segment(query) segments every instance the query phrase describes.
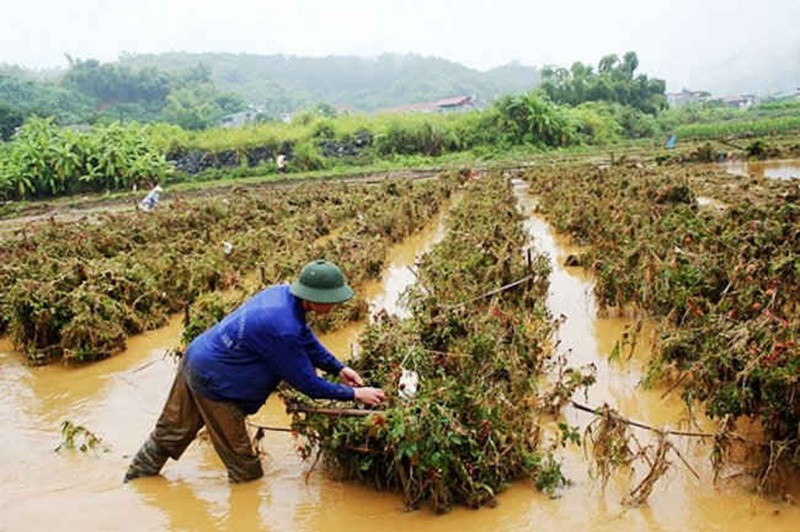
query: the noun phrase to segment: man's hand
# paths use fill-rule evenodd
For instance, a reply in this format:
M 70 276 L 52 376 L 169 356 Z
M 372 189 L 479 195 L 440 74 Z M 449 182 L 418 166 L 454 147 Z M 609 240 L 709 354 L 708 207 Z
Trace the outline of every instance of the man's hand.
M 364 385 L 363 380 L 357 372 L 352 369 L 348 367 L 344 367 L 339 373 L 339 375 L 345 384 L 352 387 L 360 387 Z
M 371 406 L 377 406 L 385 400 L 385 394 L 381 389 L 369 387 L 361 387 L 359 388 L 354 388 L 354 398 L 358 401 Z

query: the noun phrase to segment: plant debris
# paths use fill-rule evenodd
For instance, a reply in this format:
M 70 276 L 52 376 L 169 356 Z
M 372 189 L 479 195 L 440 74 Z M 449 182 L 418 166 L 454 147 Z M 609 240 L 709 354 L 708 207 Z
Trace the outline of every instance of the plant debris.
M 751 419 L 763 427 L 763 442 L 753 442 L 751 456 L 761 456 L 760 486 L 770 485 L 762 479 L 784 467 L 797 467 L 800 448 L 796 430 L 800 422 L 800 397 L 797 393 L 800 370 L 800 306 L 800 213 L 795 184 L 777 180 L 752 180 L 729 175 L 724 170 L 633 167 L 603 168 L 566 166 L 528 171 L 526 177 L 540 200 L 540 212 L 558 229 L 587 246 L 582 261 L 596 273 L 595 293 L 600 306 L 618 308 L 634 304 L 658 318 L 660 336 L 648 375 L 648 382 L 664 381 L 680 388 L 688 405 L 701 400 L 709 416 L 722 420 Z M 694 199 L 698 195 L 721 200 L 729 207 L 721 211 L 699 209 Z M 722 431 L 712 456 L 717 471 L 727 455 L 725 448 L 730 443 Z
M 302 436 L 300 452 L 304 458 L 319 457 L 336 478 L 365 481 L 377 488 L 399 491 L 410 509 L 427 502 L 438 513 L 456 504 L 475 507 L 494 503 L 496 495 L 515 479 L 528 478 L 540 489 L 551 494 L 566 483 L 558 463 L 541 443 L 540 415 L 552 401 L 550 394 L 565 382 L 550 382 L 549 374 L 555 374 L 552 345 L 552 322 L 544 305 L 550 267 L 545 256 L 536 256 L 529 266 L 523 256 L 526 239 L 510 185 L 501 175 L 490 175 L 470 182 L 464 197 L 449 215 L 447 237 L 419 261 L 417 283 L 406 293 L 411 316 L 405 319 L 383 315 L 373 322 L 361 338 L 361 358 L 350 362 L 369 385 L 382 387 L 390 398 L 385 411 L 365 416 L 329 415 L 341 411 L 335 402 L 313 402 L 288 387 L 279 392 L 293 414 L 293 428 Z M 399 387 L 404 371 L 413 371 L 419 379 L 415 396 L 410 397 Z M 587 382 L 579 379 L 571 381 L 572 391 Z

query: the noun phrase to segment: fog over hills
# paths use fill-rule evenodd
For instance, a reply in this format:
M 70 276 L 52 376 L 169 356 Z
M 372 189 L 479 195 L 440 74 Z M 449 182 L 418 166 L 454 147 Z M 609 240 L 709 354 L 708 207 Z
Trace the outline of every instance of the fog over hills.
M 794 46 L 783 48 L 753 48 L 744 50 L 711 64 L 706 68 L 697 70 L 692 77 L 696 80 L 696 88 L 706 90 L 715 94 L 757 93 L 763 95 L 792 91 L 800 87 L 800 41 Z
M 321 102 L 364 111 L 395 107 L 459 95 L 473 96 L 484 105 L 503 93 L 519 93 L 533 88 L 539 81 L 539 69 L 512 63 L 482 72 L 445 59 L 409 54 L 384 54 L 374 58 L 349 56 L 307 57 L 287 55 L 267 55 L 220 53 L 178 53 L 122 55 L 119 62 L 132 68 L 153 67 L 169 71 L 181 70 L 201 64 L 210 69 L 212 78 L 222 88 L 239 94 L 251 103 L 271 109 L 281 108 L 294 109 Z
M 0 64 L 18 64 L 27 68 L 66 67 L 64 53 L 80 59 L 153 61 L 161 63 L 206 60 L 216 79 L 252 98 L 305 103 L 321 99 L 366 110 L 469 92 L 486 101 L 500 92 L 524 90 L 532 84 L 531 71 L 551 64 L 568 68 L 576 61 L 596 66 L 604 55 L 637 52 L 640 72 L 666 81 L 668 90 L 708 90 L 716 95 L 746 92 L 764 93 L 792 91 L 800 82 L 800 0 L 762 0 L 757 3 L 740 0 L 673 0 L 658 3 L 633 0 L 526 2 L 515 0 L 473 0 L 464 2 L 417 0 L 369 2 L 358 0 L 284 2 L 257 0 L 232 0 L 213 2 L 139 0 L 47 2 L 10 2 L 0 19 Z

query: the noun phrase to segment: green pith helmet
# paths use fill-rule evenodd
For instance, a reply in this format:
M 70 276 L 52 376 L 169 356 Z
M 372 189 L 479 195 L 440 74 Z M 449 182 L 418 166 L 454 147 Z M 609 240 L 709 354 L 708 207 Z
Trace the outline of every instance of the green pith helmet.
M 290 288 L 292 294 L 301 299 L 316 303 L 328 304 L 345 302 L 354 296 L 354 292 L 347 284 L 345 277 L 337 266 L 325 260 L 316 260 L 304 266 L 297 281 L 292 284 Z

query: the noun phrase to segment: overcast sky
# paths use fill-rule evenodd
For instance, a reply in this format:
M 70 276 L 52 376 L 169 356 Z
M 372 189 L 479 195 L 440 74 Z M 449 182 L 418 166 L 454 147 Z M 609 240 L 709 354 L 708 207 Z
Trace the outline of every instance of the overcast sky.
M 122 52 L 211 51 L 313 55 L 349 54 L 371 56 L 386 52 L 410 52 L 447 58 L 482 70 L 515 60 L 528 65 L 560 64 L 567 66 L 577 59 L 595 64 L 603 53 L 636 50 L 643 72 L 667 79 L 670 90 L 691 85 L 704 67 L 745 52 L 758 57 L 800 48 L 800 0 L 586 0 L 515 1 L 451 0 L 314 0 L 277 2 L 261 0 L 10 0 L 4 4 L 0 18 L 0 62 L 33 67 L 65 66 L 65 52 L 75 57 L 114 60 Z

